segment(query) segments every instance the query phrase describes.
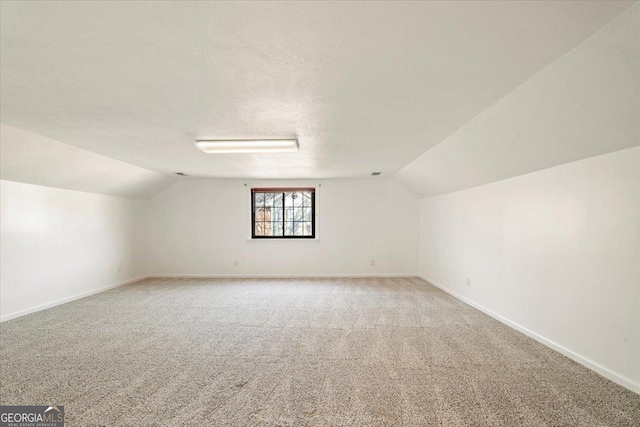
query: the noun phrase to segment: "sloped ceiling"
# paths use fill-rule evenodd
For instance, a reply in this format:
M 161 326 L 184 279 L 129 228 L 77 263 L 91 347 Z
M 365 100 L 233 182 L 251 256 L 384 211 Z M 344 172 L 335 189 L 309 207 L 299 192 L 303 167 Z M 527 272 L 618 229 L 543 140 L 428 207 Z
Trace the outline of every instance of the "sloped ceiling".
M 402 169 L 395 177 L 423 197 L 447 193 L 512 177 L 573 161 L 640 145 L 640 6 L 635 6 L 592 37 L 558 60 L 467 123 L 439 144 Z
M 461 160 L 457 152 L 478 148 L 470 142 L 461 149 L 454 131 L 628 9 L 633 2 L 587 1 L 525 2 L 1 2 L 1 111 L 3 123 L 143 168 L 153 182 L 167 179 L 154 175 L 183 171 L 199 177 L 287 178 L 327 178 L 368 175 L 374 170 L 390 176 L 426 152 L 430 156 L 402 170 L 402 179 L 425 196 L 575 157 L 602 151 L 602 147 L 582 151 L 575 142 L 548 154 L 549 162 L 531 161 L 493 170 L 493 159 L 477 167 L 475 152 Z M 629 110 L 617 107 L 616 100 L 604 93 L 609 86 L 616 95 L 625 83 L 600 80 L 623 77 L 629 85 L 628 68 L 611 73 L 603 61 L 621 61 L 629 52 L 629 38 L 622 38 L 627 47 L 622 52 L 613 41 L 603 58 L 585 58 L 554 72 L 556 78 L 544 78 L 538 94 L 515 93 L 518 98 L 532 97 L 533 122 L 545 127 L 552 121 L 557 145 L 563 136 L 575 137 L 540 111 L 551 102 L 558 114 L 569 108 L 598 111 L 590 101 L 602 101 L 613 107 L 602 119 L 625 125 Z M 525 153 L 536 152 L 542 135 L 525 122 L 526 112 L 516 118 L 507 111 L 490 125 L 468 125 L 461 131 L 469 141 L 482 138 L 486 156 L 510 163 L 512 156 L 490 157 L 510 143 Z M 300 139 L 301 153 L 277 155 L 205 155 L 192 146 L 196 137 L 273 137 L 293 135 Z M 63 174 L 72 164 L 41 162 L 36 167 L 20 154 L 3 162 L 3 176 L 37 180 L 46 185 L 78 185 L 96 169 L 81 167 L 70 176 Z M 81 186 L 118 193 L 110 176 Z M 477 128 L 496 128 L 499 121 L 507 134 L 528 133 L 521 138 L 508 138 Z M 599 87 L 585 106 L 578 90 Z M 628 145 L 628 130 L 614 137 L 619 147 Z M 556 103 L 554 91 L 570 92 Z M 570 126 L 581 125 L 581 116 L 575 116 Z M 438 171 L 435 176 L 423 174 L 425 169 Z M 600 67 L 587 73 L 583 66 Z M 440 147 L 427 151 L 451 135 Z M 457 171 L 459 165 L 475 172 Z M 544 151 L 553 146 L 545 140 Z
M 148 199 L 177 180 L 176 178 L 152 171 L 37 135 L 26 131 L 2 124 L 0 128 L 0 179 L 74 190 L 97 193 L 128 198 Z

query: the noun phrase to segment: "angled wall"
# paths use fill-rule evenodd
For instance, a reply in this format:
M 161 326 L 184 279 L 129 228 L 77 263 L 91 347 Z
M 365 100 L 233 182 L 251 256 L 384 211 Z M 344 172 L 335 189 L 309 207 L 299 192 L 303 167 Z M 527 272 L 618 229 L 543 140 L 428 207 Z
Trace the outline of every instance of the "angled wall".
M 542 70 L 503 98 L 469 121 L 465 125 L 401 170 L 397 175 L 398 179 L 422 197 L 448 193 L 631 147 L 640 144 L 640 42 L 640 5 L 636 5 L 562 57 Z
M 4 124 L 0 124 L 0 179 L 5 180 L 121 197 L 147 199 L 174 182 L 175 178 L 110 158 L 36 134 Z
M 510 93 L 397 174 L 400 181 L 425 198 L 420 203 L 420 231 L 419 270 L 422 277 L 630 389 L 640 392 L 640 147 L 640 103 L 638 97 L 640 89 L 640 6 L 634 6 L 593 36 Z
M 98 292 L 143 276 L 147 273 L 146 250 L 146 230 L 144 200 L 174 182 L 174 178 L 77 148 L 27 131 L 2 124 L 0 130 L 1 177 L 0 198 L 1 233 L 0 242 L 0 317 L 3 321 Z
M 40 310 L 110 288 L 145 275 L 147 270 L 146 255 L 146 229 L 144 217 L 144 201 L 135 200 L 7 181 L 2 180 L 0 184 L 0 317 L 2 321 Z
M 640 146 L 454 193 L 423 199 L 420 205 L 419 273 L 423 278 L 545 343 L 628 388 L 640 393 Z

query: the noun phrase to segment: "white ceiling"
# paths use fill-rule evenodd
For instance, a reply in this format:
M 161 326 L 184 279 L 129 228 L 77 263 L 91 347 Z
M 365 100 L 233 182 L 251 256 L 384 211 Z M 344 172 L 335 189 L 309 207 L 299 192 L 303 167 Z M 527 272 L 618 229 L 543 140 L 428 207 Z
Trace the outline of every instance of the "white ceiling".
M 175 182 L 177 177 L 162 174 L 104 156 L 6 125 L 0 123 L 0 179 L 45 186 L 131 198 L 148 199 Z
M 633 2 L 526 2 L 363 3 L 359 2 L 242 3 L 229 2 L 1 2 L 1 122 L 160 173 L 182 171 L 201 177 L 306 178 L 364 176 L 375 170 L 392 175 L 462 127 L 468 121 L 629 8 Z M 300 138 L 300 153 L 245 155 L 205 155 L 192 144 L 199 137 L 295 137 Z
M 471 120 L 439 144 L 399 171 L 396 177 L 422 197 L 452 192 L 536 171 L 565 163 L 640 145 L 640 6 L 635 6 L 592 37 Z

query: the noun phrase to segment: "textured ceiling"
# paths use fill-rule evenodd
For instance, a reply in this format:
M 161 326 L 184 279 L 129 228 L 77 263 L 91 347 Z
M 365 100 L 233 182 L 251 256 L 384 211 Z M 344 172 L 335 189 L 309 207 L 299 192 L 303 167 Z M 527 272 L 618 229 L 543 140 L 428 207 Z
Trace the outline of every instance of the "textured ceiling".
M 312 178 L 364 176 L 375 170 L 391 175 L 449 136 L 464 124 L 629 8 L 631 2 L 529 2 L 510 2 L 366 3 L 354 2 L 244 3 L 232 2 L 1 2 L 1 122 L 163 174 L 180 171 L 203 177 Z M 298 136 L 300 153 L 245 155 L 205 155 L 192 145 L 197 137 L 279 137 Z

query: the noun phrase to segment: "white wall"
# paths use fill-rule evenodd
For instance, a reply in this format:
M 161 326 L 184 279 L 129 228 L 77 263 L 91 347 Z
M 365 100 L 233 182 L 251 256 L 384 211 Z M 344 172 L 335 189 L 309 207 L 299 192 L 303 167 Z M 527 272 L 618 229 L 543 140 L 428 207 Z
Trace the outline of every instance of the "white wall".
M 423 199 L 420 205 L 419 273 L 425 278 L 535 334 L 603 374 L 640 393 L 640 146 L 450 194 Z M 466 278 L 471 278 L 471 287 L 466 286 Z
M 0 184 L 1 239 L 0 244 L 0 319 L 5 320 L 67 301 L 146 274 L 146 228 L 144 224 L 144 202 L 108 196 L 20 183 L 2 180 Z
M 418 221 L 418 199 L 390 180 L 382 178 L 312 181 L 294 181 L 188 180 L 180 181 L 148 201 L 149 244 L 150 274 L 237 275 L 415 275 L 417 271 Z M 317 240 L 250 241 L 250 187 L 255 186 L 316 186 L 320 183 L 321 187 L 317 188 Z M 371 260 L 375 260 L 375 266 L 371 266 Z M 235 259 L 240 265 L 234 267 Z

